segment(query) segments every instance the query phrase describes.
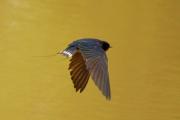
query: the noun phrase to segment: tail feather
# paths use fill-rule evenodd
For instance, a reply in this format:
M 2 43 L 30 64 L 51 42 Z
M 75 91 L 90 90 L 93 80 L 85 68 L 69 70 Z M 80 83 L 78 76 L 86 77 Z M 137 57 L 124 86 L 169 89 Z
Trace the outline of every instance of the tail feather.
M 72 57 L 72 53 L 68 51 L 64 50 L 65 51 L 60 52 L 61 54 L 67 57 Z
M 74 47 L 69 47 L 64 50 L 59 53 L 67 57 L 72 57 L 76 51 L 77 49 Z

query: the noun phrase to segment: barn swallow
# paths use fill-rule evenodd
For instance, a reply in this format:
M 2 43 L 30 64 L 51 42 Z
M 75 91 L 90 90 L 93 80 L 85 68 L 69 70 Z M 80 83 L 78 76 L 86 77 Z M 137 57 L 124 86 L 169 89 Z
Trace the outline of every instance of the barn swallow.
M 108 60 L 106 55 L 106 51 L 110 48 L 110 44 L 108 42 L 97 39 L 91 38 L 83 38 L 85 39 L 81 39 L 74 41 L 68 45 L 69 46 L 62 51 L 58 53 L 61 54 L 66 57 L 71 58 L 70 61 L 69 68 L 72 81 L 73 81 L 74 87 L 76 90 L 82 92 L 85 88 L 90 77 L 90 75 L 92 79 L 96 85 L 105 97 L 109 100 L 111 99 L 111 95 L 109 79 L 108 64 Z

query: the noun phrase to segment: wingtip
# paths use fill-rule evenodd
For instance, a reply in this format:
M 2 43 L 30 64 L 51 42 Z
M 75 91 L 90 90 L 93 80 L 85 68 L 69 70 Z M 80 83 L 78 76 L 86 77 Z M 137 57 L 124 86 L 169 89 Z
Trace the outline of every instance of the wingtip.
M 111 101 L 111 96 L 106 96 L 106 100 Z

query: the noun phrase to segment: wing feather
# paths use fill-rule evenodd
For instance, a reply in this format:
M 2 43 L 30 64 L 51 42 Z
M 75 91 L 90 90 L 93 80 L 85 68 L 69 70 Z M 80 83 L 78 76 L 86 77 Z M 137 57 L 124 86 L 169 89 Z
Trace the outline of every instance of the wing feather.
M 72 81 L 73 81 L 74 87 L 76 90 L 76 91 L 80 90 L 80 92 L 82 92 L 86 86 L 87 83 L 90 75 L 89 71 L 86 68 L 86 66 L 85 61 L 82 56 L 80 52 L 77 51 L 72 57 L 70 60 L 69 68 Z
M 83 45 L 79 45 L 79 49 L 84 59 L 85 61 L 86 59 L 86 66 L 89 71 L 90 74 L 95 83 L 101 92 L 105 95 L 107 99 L 111 99 L 110 86 L 109 79 L 108 66 L 107 61 L 108 63 L 107 57 L 105 52 L 101 47 L 93 46 Z

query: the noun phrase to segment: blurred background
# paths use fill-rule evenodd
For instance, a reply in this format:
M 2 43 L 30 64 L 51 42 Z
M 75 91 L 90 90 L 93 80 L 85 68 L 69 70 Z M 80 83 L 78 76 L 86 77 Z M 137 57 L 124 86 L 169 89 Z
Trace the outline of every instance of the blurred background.
M 180 0 L 153 0 L 149 1 L 145 0 L 74 0 L 0 0 L 0 96 L 0 119 L 5 120 L 82 120 L 176 120 L 180 120 L 180 6 Z M 114 47 L 108 51 L 110 79 L 111 85 L 112 97 L 112 101 L 107 101 L 94 84 L 90 79 L 85 91 L 81 94 L 75 92 L 69 73 L 68 69 L 69 60 L 61 56 L 51 56 L 66 47 L 71 41 L 86 37 L 92 37 L 106 40 Z

